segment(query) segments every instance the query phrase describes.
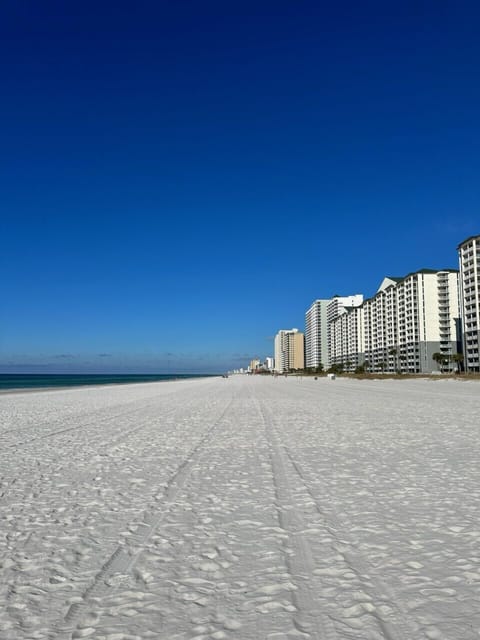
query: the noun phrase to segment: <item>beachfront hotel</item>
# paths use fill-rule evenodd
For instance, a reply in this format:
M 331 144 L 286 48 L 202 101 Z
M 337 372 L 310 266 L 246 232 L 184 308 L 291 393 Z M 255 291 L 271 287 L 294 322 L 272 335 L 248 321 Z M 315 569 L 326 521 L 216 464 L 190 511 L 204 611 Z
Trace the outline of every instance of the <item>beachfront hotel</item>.
M 265 359 L 264 364 L 264 368 L 269 371 L 273 371 L 274 369 L 274 357 L 267 356 Z
M 463 332 L 464 367 L 467 372 L 480 372 L 479 348 L 480 344 L 480 235 L 467 238 L 458 247 L 460 274 L 461 312 Z
M 305 365 L 304 352 L 304 334 L 294 327 L 292 330 L 281 330 L 276 334 L 274 343 L 275 349 L 274 359 L 275 363 L 275 371 L 279 373 L 284 373 L 294 369 L 303 369 Z
M 251 373 L 256 371 L 260 366 L 260 359 L 256 358 L 253 358 L 250 362 L 248 368 L 248 372 L 250 372 Z
M 359 363 L 359 358 L 358 354 L 362 343 L 361 324 L 355 328 L 355 337 L 352 336 L 351 331 L 356 324 L 357 317 L 353 311 L 362 306 L 364 298 L 362 294 L 356 294 L 349 296 L 334 296 L 330 301 L 327 308 L 328 358 L 329 365 L 336 363 L 342 362 L 345 368 L 353 370 Z
M 306 368 L 316 368 L 322 365 L 325 369 L 329 364 L 328 347 L 327 308 L 330 302 L 330 299 L 317 299 L 311 305 L 305 315 L 305 364 Z
M 344 331 L 333 322 L 339 317 L 347 317 L 347 310 L 359 308 L 363 301 L 363 295 L 357 294 L 350 296 L 335 296 L 330 299 L 318 299 L 313 302 L 305 314 L 305 368 L 315 368 L 321 366 L 328 368 L 331 362 L 335 362 L 337 350 L 343 350 L 343 343 L 350 334 L 348 330 Z M 354 338 L 350 346 L 351 350 L 358 351 L 358 341 Z M 338 347 L 339 342 L 342 347 Z
M 305 368 L 314 369 L 322 365 L 324 369 L 334 366 L 352 372 L 361 366 L 369 372 L 427 373 L 459 370 L 462 354 L 466 371 L 480 372 L 480 235 L 468 237 L 458 247 L 460 269 L 421 269 L 401 277 L 385 277 L 374 296 L 366 300 L 359 294 L 314 300 L 305 314 Z M 281 372 L 300 367 L 298 359 L 292 364 L 286 335 L 297 330 L 279 332 L 275 340 L 275 370 Z
M 385 278 L 375 296 L 366 301 L 364 313 L 365 321 L 365 358 L 371 370 L 378 371 L 383 370 L 416 373 L 427 373 L 438 369 L 440 365 L 432 359 L 435 352 L 449 357 L 461 350 L 461 339 L 459 321 L 458 284 L 458 272 L 454 270 L 436 270 L 423 269 L 401 278 Z M 447 368 L 453 368 L 455 363 L 449 362 Z
M 444 270 L 423 269 L 401 278 L 385 277 L 375 295 L 358 308 L 346 309 L 331 321 L 329 335 L 334 336 L 335 342 L 329 344 L 331 362 L 351 371 L 362 363 L 367 370 L 380 372 L 427 373 L 440 369 L 453 370 L 457 365 L 447 357 L 461 352 L 461 336 L 458 279 L 458 271 L 450 269 Z M 440 365 L 432 359 L 434 354 L 445 355 L 445 362 Z
M 338 315 L 332 319 L 329 325 L 330 330 L 329 357 L 330 363 L 336 365 L 341 365 L 345 371 L 353 372 L 359 366 L 364 362 L 364 315 L 362 306 L 343 306 L 339 311 Z

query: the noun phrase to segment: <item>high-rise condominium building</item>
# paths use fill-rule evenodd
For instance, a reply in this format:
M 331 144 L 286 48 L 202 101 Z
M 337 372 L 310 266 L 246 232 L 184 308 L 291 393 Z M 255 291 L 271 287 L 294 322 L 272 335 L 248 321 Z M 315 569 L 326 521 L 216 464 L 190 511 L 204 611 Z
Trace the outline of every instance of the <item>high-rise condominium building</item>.
M 267 370 L 272 371 L 274 368 L 274 358 L 272 357 L 266 357 L 264 363 L 264 368 Z
M 304 334 L 295 328 L 290 330 L 280 330 L 275 337 L 275 371 L 282 373 L 286 372 L 292 369 L 304 369 Z
M 322 364 L 325 369 L 329 364 L 328 343 L 327 320 L 327 310 L 330 300 L 320 299 L 315 300 L 307 311 L 305 317 L 305 365 L 307 368 L 318 367 Z
M 435 362 L 432 356 L 437 353 L 450 356 L 461 351 L 460 318 L 458 295 L 458 271 L 449 269 L 437 271 L 428 269 L 423 269 L 401 278 L 385 277 L 374 297 L 365 301 L 363 306 L 364 322 L 364 358 L 370 370 L 377 371 L 398 371 L 416 373 L 425 373 L 438 370 L 439 364 Z M 455 364 L 451 359 L 446 368 L 455 369 Z
M 336 318 L 332 319 L 329 325 L 331 338 L 332 342 L 330 352 L 331 356 L 330 365 L 341 365 L 345 371 L 353 372 L 357 367 L 363 363 L 364 357 L 364 315 L 362 306 L 356 306 L 352 307 L 343 307 Z
M 479 355 L 480 339 L 480 236 L 472 236 L 463 241 L 458 247 L 460 270 L 461 310 L 463 330 L 464 364 L 466 372 L 480 372 L 480 359 Z
M 260 360 L 257 358 L 255 358 L 250 361 L 249 366 L 248 368 L 249 372 L 255 372 L 260 366 Z
M 327 309 L 327 321 L 328 361 L 330 365 L 343 363 L 349 369 L 357 365 L 357 359 L 349 356 L 345 359 L 345 353 L 353 350 L 353 345 L 347 344 L 347 338 L 352 329 L 350 320 L 356 319 L 356 314 L 350 318 L 343 318 L 343 322 L 336 322 L 339 317 L 347 316 L 348 312 L 361 306 L 363 302 L 363 294 L 355 294 L 348 296 L 334 296 L 329 302 Z

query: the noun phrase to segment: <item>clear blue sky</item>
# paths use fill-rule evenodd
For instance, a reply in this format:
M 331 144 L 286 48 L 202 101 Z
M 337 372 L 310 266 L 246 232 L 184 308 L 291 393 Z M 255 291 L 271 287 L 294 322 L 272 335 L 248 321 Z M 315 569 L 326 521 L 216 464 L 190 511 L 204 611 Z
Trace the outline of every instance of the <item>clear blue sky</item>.
M 457 267 L 456 245 L 467 236 L 480 233 L 480 81 L 479 4 L 459 2 L 209 2 L 65 2 L 5 0 L 0 11 L 1 129 L 1 206 L 0 371 L 221 371 L 273 353 L 272 335 L 281 328 L 303 327 L 305 310 L 314 298 L 356 293 L 372 296 L 385 274 L 399 276 L 420 268 Z

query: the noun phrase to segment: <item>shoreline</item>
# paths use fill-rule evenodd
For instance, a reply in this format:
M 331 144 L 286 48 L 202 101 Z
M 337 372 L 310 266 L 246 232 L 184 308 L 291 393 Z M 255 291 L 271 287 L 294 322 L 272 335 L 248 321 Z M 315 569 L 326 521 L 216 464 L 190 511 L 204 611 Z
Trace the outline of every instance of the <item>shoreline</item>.
M 214 378 L 221 377 L 220 374 L 207 374 L 203 375 L 198 375 L 190 377 L 174 377 L 163 380 L 142 381 L 134 382 L 136 381 L 115 382 L 100 384 L 82 384 L 54 386 L 24 387 L 0 388 L 0 396 L 36 393 L 85 389 L 96 389 L 103 388 L 110 389 L 118 387 L 160 384 L 171 382 L 176 382 L 196 380 L 201 380 L 207 378 Z

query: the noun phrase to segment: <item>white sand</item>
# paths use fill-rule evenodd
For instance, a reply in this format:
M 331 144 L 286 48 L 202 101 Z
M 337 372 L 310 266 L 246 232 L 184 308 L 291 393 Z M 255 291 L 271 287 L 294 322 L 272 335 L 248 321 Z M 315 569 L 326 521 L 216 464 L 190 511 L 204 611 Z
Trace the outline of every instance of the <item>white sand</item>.
M 1 514 L 0 549 L 0 636 L 1 640 L 88 638 L 115 640 L 148 639 L 351 640 L 467 640 L 480 638 L 480 467 L 479 462 L 480 386 L 469 381 L 370 381 L 243 378 L 239 377 L 6 395 L 0 397 L 0 502 Z

